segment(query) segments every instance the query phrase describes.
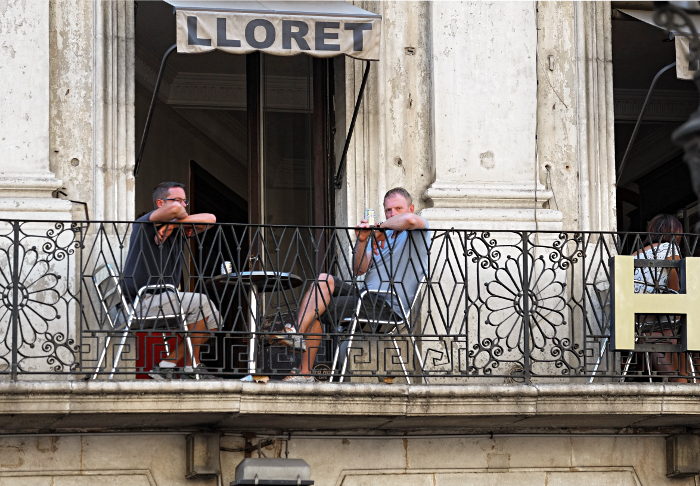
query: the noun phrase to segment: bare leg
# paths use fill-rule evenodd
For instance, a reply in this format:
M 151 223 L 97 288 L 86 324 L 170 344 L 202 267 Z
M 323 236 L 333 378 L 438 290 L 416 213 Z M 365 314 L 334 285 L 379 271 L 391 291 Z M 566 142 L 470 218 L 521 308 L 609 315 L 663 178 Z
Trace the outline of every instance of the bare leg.
M 318 276 L 318 283 L 308 290 L 302 299 L 299 310 L 298 323 L 298 328 L 300 333 L 308 333 L 319 334 L 319 336 L 310 337 L 306 339 L 307 347 L 307 351 L 303 352 L 301 358 L 301 374 L 310 374 L 310 368 L 314 361 L 320 345 L 322 328 L 320 322 L 317 317 L 324 313 L 334 290 L 334 281 L 332 276 L 324 273 Z
M 311 333 L 318 335 L 306 337 L 307 351 L 303 352 L 301 358 L 301 365 L 300 374 L 310 374 L 310 369 L 314 362 L 321 343 L 321 335 L 322 329 L 320 321 L 314 319 L 311 329 Z
M 200 347 L 208 340 L 210 336 L 206 325 L 206 321 L 203 319 L 196 322 L 192 325 L 188 326 L 188 330 L 193 331 L 200 331 L 200 333 L 194 333 L 191 335 L 191 339 L 193 347 L 193 352 L 199 361 Z M 172 350 L 168 356 L 163 360 L 177 363 L 184 354 L 186 357 L 185 366 L 192 366 L 192 360 L 190 355 L 185 353 L 185 340 L 181 339 L 176 349 Z
M 325 312 L 327 305 L 334 290 L 334 281 L 332 276 L 324 273 L 318 276 L 318 282 L 306 292 L 301 301 L 299 309 L 298 324 L 298 329 L 300 333 L 307 333 L 316 318 L 317 311 L 319 316 Z

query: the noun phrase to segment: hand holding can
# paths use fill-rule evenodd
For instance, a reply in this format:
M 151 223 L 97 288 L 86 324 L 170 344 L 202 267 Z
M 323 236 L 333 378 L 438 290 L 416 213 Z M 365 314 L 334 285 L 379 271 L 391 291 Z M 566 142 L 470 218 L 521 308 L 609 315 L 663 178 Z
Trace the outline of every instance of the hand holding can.
M 370 227 L 375 226 L 375 211 L 372 209 L 365 209 L 364 215 L 364 219 Z

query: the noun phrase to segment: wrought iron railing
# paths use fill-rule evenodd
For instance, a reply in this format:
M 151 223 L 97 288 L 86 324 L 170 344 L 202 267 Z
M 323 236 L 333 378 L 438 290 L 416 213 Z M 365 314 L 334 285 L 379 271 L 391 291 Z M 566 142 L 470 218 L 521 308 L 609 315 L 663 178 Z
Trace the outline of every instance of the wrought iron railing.
M 281 379 L 311 354 L 299 352 L 301 343 L 284 323 L 298 328 L 297 315 L 304 292 L 327 284 L 319 275 L 329 273 L 352 285 L 363 282 L 354 270 L 355 228 L 270 226 L 214 224 L 198 234 L 191 225 L 176 225 L 170 242 L 185 242 L 154 253 L 150 261 L 183 260 L 179 289 L 203 295 L 215 308 L 208 331 L 186 332 L 180 317 L 166 317 L 166 310 L 146 321 L 137 311 L 129 322 L 135 302 L 127 287 L 131 278 L 126 260 L 133 231 L 145 238 L 147 223 L 135 226 L 128 222 L 60 222 L 3 220 L 0 226 L 0 375 L 17 381 L 24 375 L 46 375 L 98 379 L 147 378 L 150 368 L 172 351 L 181 365 L 192 347 L 177 348 L 177 339 L 207 338 L 196 358 L 206 367 L 193 377 L 213 376 L 224 379 Z M 411 253 L 404 271 L 421 283 L 414 296 L 404 288 L 404 279 L 392 277 L 388 287 L 402 295 L 403 311 L 357 323 L 349 346 L 352 322 L 323 318 L 322 334 L 303 334 L 305 345 L 319 349 L 310 374 L 318 381 L 388 381 L 418 383 L 504 383 L 616 381 L 651 381 L 694 378 L 694 355 L 618 352 L 610 349 L 610 256 L 636 253 L 648 246 L 648 234 L 585 232 L 480 231 L 431 229 L 412 232 L 412 241 L 404 251 L 416 251 L 416 243 L 430 247 L 425 258 Z M 675 342 L 681 338 L 672 318 L 640 319 L 638 341 Z M 674 255 L 693 256 L 699 252 L 698 235 L 668 235 Z M 168 279 L 155 267 L 148 269 L 151 286 L 140 297 L 162 292 Z M 188 309 L 201 318 L 204 314 L 202 299 Z M 660 366 L 663 360 L 687 360 L 683 366 Z M 648 284 L 660 291 L 663 281 Z M 138 251 L 154 251 L 147 244 Z

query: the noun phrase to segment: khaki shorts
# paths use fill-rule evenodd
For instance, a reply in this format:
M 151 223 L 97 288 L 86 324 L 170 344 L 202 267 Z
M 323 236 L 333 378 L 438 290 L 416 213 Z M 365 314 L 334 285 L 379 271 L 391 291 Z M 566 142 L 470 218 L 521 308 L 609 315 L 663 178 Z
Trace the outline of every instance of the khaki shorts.
M 185 292 L 185 293 L 178 292 L 179 302 L 174 292 L 163 292 L 165 293 L 145 295 L 135 307 L 135 318 L 155 318 L 159 316 L 164 316 L 160 319 L 153 319 L 138 321 L 141 329 L 181 329 L 177 318 L 165 317 L 180 313 L 180 302 L 188 325 L 204 319 L 208 330 L 215 330 L 219 328 L 220 316 L 218 311 L 205 294 Z M 132 324 L 132 329 L 136 328 Z

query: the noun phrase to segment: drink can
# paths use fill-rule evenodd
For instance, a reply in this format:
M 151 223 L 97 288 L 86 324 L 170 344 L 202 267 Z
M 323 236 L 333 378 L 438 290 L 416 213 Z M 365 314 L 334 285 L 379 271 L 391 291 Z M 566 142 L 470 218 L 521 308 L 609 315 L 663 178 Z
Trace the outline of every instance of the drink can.
M 365 209 L 364 218 L 370 226 L 374 226 L 375 224 L 375 211 L 372 209 Z
M 221 274 L 228 274 L 232 273 L 232 265 L 230 261 L 226 261 L 221 264 Z

